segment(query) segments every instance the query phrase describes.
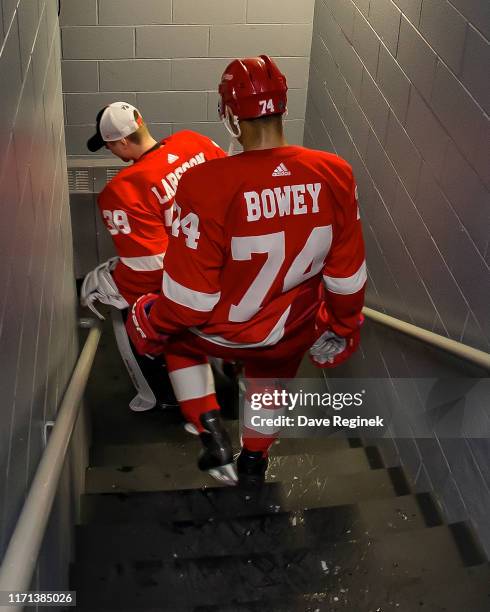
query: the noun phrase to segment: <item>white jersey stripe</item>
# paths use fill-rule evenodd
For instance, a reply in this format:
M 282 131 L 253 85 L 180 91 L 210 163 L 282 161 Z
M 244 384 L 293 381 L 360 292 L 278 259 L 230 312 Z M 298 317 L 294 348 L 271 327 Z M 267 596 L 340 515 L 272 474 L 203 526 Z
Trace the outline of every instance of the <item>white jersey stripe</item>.
M 285 325 L 290 313 L 291 307 L 290 305 L 280 318 L 272 330 L 264 340 L 254 343 L 237 343 L 217 335 L 208 335 L 196 328 L 190 328 L 190 331 L 195 334 L 210 342 L 221 346 L 235 348 L 254 348 L 272 346 L 278 343 L 284 335 Z
M 163 278 L 163 294 L 172 301 L 178 304 L 199 312 L 211 312 L 220 299 L 221 293 L 212 294 L 196 291 L 182 285 L 174 280 L 164 271 Z
M 169 373 L 169 375 L 176 398 L 179 402 L 202 398 L 214 393 L 215 390 L 212 370 L 209 364 L 203 364 L 179 369 Z
M 327 290 L 333 293 L 344 295 L 350 295 L 356 293 L 363 287 L 366 282 L 367 278 L 366 262 L 364 261 L 356 273 L 349 277 L 345 278 L 330 277 L 325 275 L 323 278 Z
M 137 257 L 121 257 L 120 260 L 125 265 L 131 269 L 137 271 L 155 271 L 163 269 L 163 262 L 165 253 L 160 254 L 147 256 Z

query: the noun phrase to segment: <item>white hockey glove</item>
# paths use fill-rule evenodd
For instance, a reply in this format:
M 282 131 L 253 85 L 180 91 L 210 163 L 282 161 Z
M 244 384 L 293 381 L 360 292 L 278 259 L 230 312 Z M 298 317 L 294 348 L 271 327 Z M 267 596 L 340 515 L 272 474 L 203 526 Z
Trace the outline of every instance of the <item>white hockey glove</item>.
M 80 300 L 82 306 L 86 306 L 103 321 L 105 317 L 98 311 L 94 305 L 95 300 L 121 310 L 130 306 L 120 293 L 114 281 L 111 273 L 115 268 L 119 260 L 119 257 L 113 257 L 96 268 L 87 274 L 82 284 Z
M 327 329 L 317 340 L 312 346 L 309 351 L 309 355 L 312 362 L 317 366 L 323 368 L 332 368 L 341 364 L 351 357 L 351 356 L 358 349 L 360 341 L 360 329 L 364 322 L 364 317 L 361 313 L 359 320 L 359 327 L 348 336 L 342 337 L 334 333 L 331 329 Z
M 329 330 L 321 335 L 309 350 L 310 355 L 314 361 L 320 365 L 323 365 L 328 362 L 333 362 L 335 357 L 343 351 L 345 350 L 347 343 L 346 339 L 337 335 L 333 331 Z

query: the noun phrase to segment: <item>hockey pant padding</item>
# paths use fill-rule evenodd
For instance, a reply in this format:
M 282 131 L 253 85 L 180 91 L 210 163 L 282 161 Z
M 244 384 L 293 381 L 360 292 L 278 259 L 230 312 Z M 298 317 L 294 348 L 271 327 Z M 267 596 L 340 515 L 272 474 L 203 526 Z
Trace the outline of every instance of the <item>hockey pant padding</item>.
M 168 349 L 165 354 L 168 368 L 174 391 L 184 416 L 190 422 L 201 432 L 200 415 L 210 410 L 218 409 L 211 369 L 206 355 L 210 355 L 230 361 L 240 361 L 244 363 L 244 375 L 247 382 L 257 378 L 294 378 L 305 353 L 314 341 L 314 319 L 306 321 L 276 345 L 265 349 L 251 349 L 231 348 L 219 346 L 189 332 L 170 340 Z M 244 432 L 242 444 L 250 450 L 266 453 L 280 432 L 263 435 L 257 432 Z M 253 392 L 251 387 L 247 384 L 247 393 Z

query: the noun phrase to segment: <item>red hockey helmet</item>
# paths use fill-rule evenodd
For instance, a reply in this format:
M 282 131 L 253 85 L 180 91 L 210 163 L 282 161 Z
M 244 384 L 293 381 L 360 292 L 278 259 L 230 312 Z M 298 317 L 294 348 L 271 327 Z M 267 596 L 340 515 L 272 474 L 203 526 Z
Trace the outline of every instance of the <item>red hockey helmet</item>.
M 287 85 L 286 78 L 272 59 L 265 55 L 253 58 L 237 59 L 230 63 L 223 74 L 219 88 L 220 99 L 219 114 L 222 119 L 226 119 L 226 107 L 229 107 L 234 116 L 239 120 L 252 119 L 275 114 L 284 114 L 287 109 Z

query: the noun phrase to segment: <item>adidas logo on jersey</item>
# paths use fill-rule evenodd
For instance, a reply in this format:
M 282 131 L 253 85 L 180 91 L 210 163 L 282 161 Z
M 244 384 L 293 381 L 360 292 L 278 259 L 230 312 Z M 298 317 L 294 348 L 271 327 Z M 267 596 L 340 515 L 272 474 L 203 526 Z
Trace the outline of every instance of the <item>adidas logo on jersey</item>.
M 274 171 L 272 175 L 274 177 L 289 176 L 292 174 L 291 173 L 287 168 L 284 163 L 281 163 Z
M 171 154 L 168 154 L 168 163 L 170 164 L 174 163 L 179 160 L 179 157 L 175 155 Z

